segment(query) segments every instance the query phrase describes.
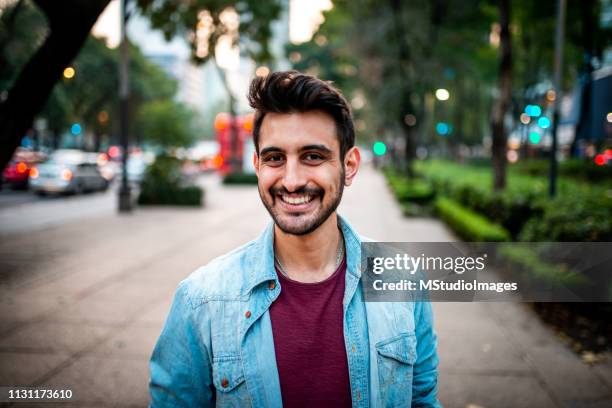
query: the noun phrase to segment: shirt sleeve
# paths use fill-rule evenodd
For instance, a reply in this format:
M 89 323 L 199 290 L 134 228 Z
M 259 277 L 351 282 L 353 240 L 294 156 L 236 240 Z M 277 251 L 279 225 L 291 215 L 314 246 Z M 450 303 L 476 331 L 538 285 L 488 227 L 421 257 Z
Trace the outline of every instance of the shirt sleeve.
M 193 316 L 194 310 L 188 300 L 185 282 L 182 282 L 177 289 L 171 309 L 159 338 L 153 351 L 150 363 L 150 380 L 149 387 L 151 399 L 150 407 L 211 407 L 215 404 L 211 377 L 211 367 L 207 351 L 194 324 Z
M 412 390 L 412 407 L 442 407 L 437 399 L 438 358 L 437 351 L 437 337 L 433 329 L 433 313 L 430 301 L 417 301 L 415 304 L 415 316 L 417 347 L 417 360 L 415 363 Z

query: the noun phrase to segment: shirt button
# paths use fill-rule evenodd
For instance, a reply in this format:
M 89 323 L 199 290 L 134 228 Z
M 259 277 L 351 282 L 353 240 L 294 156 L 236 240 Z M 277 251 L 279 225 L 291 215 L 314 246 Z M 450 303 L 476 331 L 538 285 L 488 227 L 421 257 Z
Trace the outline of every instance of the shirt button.
M 221 385 L 223 388 L 227 388 L 229 386 L 229 382 L 227 378 L 223 378 L 221 381 Z
M 355 353 L 356 351 L 356 346 L 353 344 L 351 349 L 352 353 Z
M 358 390 L 357 390 L 356 394 L 356 398 L 359 402 L 361 399 L 361 392 Z
M 270 281 L 269 285 L 268 285 L 270 290 L 271 290 L 275 289 L 276 285 L 275 281 Z
M 251 317 L 251 313 L 250 311 L 246 311 L 245 316 L 246 318 L 250 318 Z

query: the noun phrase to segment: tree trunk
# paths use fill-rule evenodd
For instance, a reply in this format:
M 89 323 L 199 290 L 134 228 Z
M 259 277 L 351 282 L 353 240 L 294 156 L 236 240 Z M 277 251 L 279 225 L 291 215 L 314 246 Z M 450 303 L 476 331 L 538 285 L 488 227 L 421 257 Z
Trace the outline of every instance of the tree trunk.
M 405 156 L 404 154 L 406 172 L 409 176 L 413 176 L 413 162 L 416 155 L 416 149 L 413 131 L 411 127 L 407 126 L 405 122 L 405 116 L 408 114 L 414 114 L 414 110 L 410 98 L 412 91 L 410 84 L 410 74 L 407 67 L 410 62 L 410 48 L 406 41 L 407 37 L 402 20 L 403 13 L 401 0 L 390 0 L 390 5 L 393 12 L 393 27 L 397 45 L 397 71 L 402 89 L 401 102 L 402 105 L 399 110 L 399 123 L 402 130 L 405 142 Z
M 9 92 L 8 97 L 0 106 L 0 168 L 4 168 L 9 161 L 20 142 L 22 137 L 30 127 L 35 116 L 43 107 L 55 84 L 61 77 L 64 70 L 76 56 L 90 32 L 93 25 L 110 0 L 66 0 L 59 2 L 52 0 L 35 0 L 36 5 L 41 8 L 49 20 L 50 33 L 43 44 L 25 65 Z
M 491 127 L 492 133 L 492 160 L 494 176 L 493 185 L 494 189 L 499 191 L 504 189 L 506 185 L 506 161 L 507 139 L 506 130 L 504 124 L 504 118 L 511 101 L 511 71 L 512 67 L 511 54 L 511 39 L 509 30 L 510 10 L 510 0 L 499 0 L 500 22 L 500 54 L 499 77 L 499 94 L 498 99 L 494 105 L 492 113 Z
M 594 54 L 594 49 L 592 28 L 594 24 L 593 7 L 593 0 L 582 0 L 581 14 L 582 24 L 583 67 L 580 77 L 580 85 L 582 88 L 582 93 L 580 101 L 580 112 L 577 125 L 574 134 L 574 138 L 571 145 L 570 152 L 571 156 L 577 156 L 578 150 L 578 139 L 590 139 L 590 130 L 589 119 L 586 114 L 589 110 L 589 106 L 591 101 L 593 64 L 592 61 Z

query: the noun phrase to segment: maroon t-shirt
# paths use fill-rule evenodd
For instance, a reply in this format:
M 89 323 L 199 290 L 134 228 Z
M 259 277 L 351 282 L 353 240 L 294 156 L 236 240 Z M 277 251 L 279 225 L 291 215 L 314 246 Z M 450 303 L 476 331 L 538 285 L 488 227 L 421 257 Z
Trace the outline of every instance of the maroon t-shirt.
M 325 281 L 314 283 L 302 283 L 289 279 L 277 270 L 281 286 L 281 293 L 270 309 L 277 365 L 279 374 L 283 406 L 287 408 L 304 407 L 351 407 L 351 396 L 348 366 L 343 330 L 343 300 L 345 285 L 346 257 L 335 272 Z

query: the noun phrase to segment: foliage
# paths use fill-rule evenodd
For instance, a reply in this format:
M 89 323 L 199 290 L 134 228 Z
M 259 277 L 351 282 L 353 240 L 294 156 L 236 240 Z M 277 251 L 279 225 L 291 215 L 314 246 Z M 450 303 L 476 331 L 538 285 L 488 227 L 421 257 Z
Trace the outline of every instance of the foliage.
M 0 15 L 0 92 L 8 90 L 15 80 L 20 70 L 23 66 L 32 56 L 36 50 L 43 42 L 49 31 L 47 21 L 43 12 L 36 8 L 28 1 L 21 1 L 12 7 L 7 7 Z
M 557 198 L 550 202 L 547 196 L 547 181 L 545 177 L 527 175 L 513 171 L 509 174 L 508 187 L 503 193 L 494 192 L 491 187 L 491 171 L 488 167 L 465 165 L 435 160 L 420 163 L 417 168 L 419 173 L 432 183 L 437 193 L 448 197 L 504 226 L 516 238 L 526 241 L 605 241 L 610 240 L 612 228 L 612 197 L 611 188 L 605 184 L 582 183 L 572 179 L 564 178 L 559 180 L 559 189 Z
M 75 70 L 75 77 L 68 79 L 64 78 L 57 83 L 39 115 L 46 120 L 48 129 L 55 135 L 59 135 L 68 129 L 72 122 L 79 122 L 87 132 L 92 132 L 98 137 L 118 132 L 118 50 L 108 48 L 103 40 L 89 35 L 77 57 L 70 64 Z M 0 49 L 0 90 L 8 89 L 16 79 L 19 71 L 40 45 L 48 33 L 47 22 L 43 13 L 28 1 L 21 1 L 15 6 L 4 11 L 0 17 L 0 44 L 5 44 Z M 142 104 L 155 99 L 172 99 L 176 93 L 177 83 L 159 67 L 146 59 L 138 47 L 131 44 L 130 55 L 130 116 L 135 117 Z M 105 116 L 99 116 L 101 112 L 105 112 Z
M 187 38 L 191 47 L 193 60 L 197 62 L 204 62 L 215 55 L 216 45 L 223 36 L 229 36 L 233 42 L 240 45 L 243 53 L 260 62 L 270 62 L 272 58 L 269 47 L 269 42 L 272 36 L 271 23 L 278 18 L 282 8 L 280 0 L 274 0 L 263 2 L 256 0 L 233 1 L 229 0 L 198 0 L 178 3 L 171 0 L 156 1 L 152 0 L 137 0 L 137 4 L 143 14 L 150 19 L 153 28 L 160 29 L 168 40 L 177 35 Z M 231 15 L 231 10 L 239 14 L 239 26 L 235 27 L 236 21 Z
M 610 197 L 602 196 L 598 197 L 594 195 L 586 196 L 575 195 L 563 199 L 557 198 L 545 204 L 541 216 L 529 218 L 519 234 L 520 241 L 552 241 L 573 242 L 584 241 L 588 242 L 607 241 L 612 241 L 612 209 Z
M 256 174 L 250 173 L 229 173 L 223 177 L 223 184 L 230 185 L 258 185 L 258 180 Z
M 584 181 L 610 183 L 612 180 L 612 166 L 598 166 L 592 160 L 578 159 L 570 159 L 565 161 L 560 162 L 558 169 L 561 176 Z M 549 160 L 539 160 L 525 160 L 517 162 L 511 166 L 516 172 L 536 176 L 548 176 L 550 164 Z
M 441 154 L 454 156 L 462 145 L 479 146 L 490 134 L 491 103 L 496 94 L 498 80 L 499 26 L 500 21 L 499 2 L 470 0 L 466 1 L 450 0 L 429 2 L 422 0 L 407 2 L 392 0 L 376 2 L 370 0 L 334 1 L 334 8 L 325 13 L 325 20 L 309 43 L 289 47 L 289 56 L 297 69 L 309 71 L 338 84 L 351 100 L 356 94 L 363 93 L 366 104 L 360 109 L 355 109 L 358 133 L 363 138 L 382 138 L 392 142 L 402 139 L 409 143 L 412 138 L 416 145 L 432 147 Z M 510 29 L 512 48 L 512 80 L 510 116 L 516 121 L 525 104 L 543 102 L 552 82 L 556 2 L 541 4 L 526 0 L 510 0 Z M 587 63 L 596 68 L 596 61 L 601 61 L 605 45 L 610 43 L 612 30 L 599 23 L 602 10 L 602 2 L 587 0 L 582 2 L 568 2 L 566 25 L 564 91 L 573 88 Z M 439 136 L 434 127 L 439 120 L 452 125 L 451 135 Z M 451 98 L 444 102 L 434 99 L 435 88 L 447 88 Z M 405 126 L 406 114 L 415 115 L 413 126 Z
M 422 179 L 414 178 L 410 179 L 396 171 L 389 168 L 384 170 L 387 181 L 392 191 L 400 203 L 407 203 L 428 204 L 435 196 L 435 192 L 430 183 Z
M 467 241 L 482 242 L 489 242 L 510 241 L 510 234 L 501 226 L 492 222 L 483 216 L 458 204 L 458 203 L 443 197 L 437 197 L 435 204 L 435 208 L 440 217 L 460 236 Z
M 184 186 L 181 170 L 181 162 L 176 158 L 164 155 L 161 155 L 156 158 L 155 162 L 148 167 L 141 185 L 141 189 L 138 200 L 138 204 L 155 205 L 187 205 L 202 206 L 202 201 L 203 191 L 200 187 L 194 186 Z
M 35 50 L 22 65 L 10 67 L 12 74 L 8 76 L 3 74 L 3 79 L 8 77 L 11 85 L 1 91 L 0 106 L 0 169 L 5 166 L 19 144 L 21 139 L 31 126 L 35 117 L 43 108 L 62 73 L 78 53 L 88 36 L 96 20 L 110 0 L 66 0 L 59 2 L 44 0 L 32 0 L 48 22 L 43 26 L 48 29 L 42 37 L 34 33 L 41 33 L 40 27 L 33 26 L 34 40 L 32 48 L 24 47 L 24 49 Z M 16 32 L 14 23 L 24 7 L 25 1 L 19 1 L 10 8 L 3 10 L 2 17 L 7 16 L 0 26 L 1 31 L 0 38 L 4 42 Z M 25 39 L 32 38 L 27 31 L 33 27 L 25 26 L 21 32 L 26 34 Z M 2 66 L 6 67 L 4 60 L 11 59 L 10 55 L 2 54 Z M 0 49 L 5 49 L 5 43 L 0 43 Z M 39 37 L 41 41 L 37 44 Z
M 540 283 L 556 285 L 561 285 L 567 288 L 571 288 L 583 285 L 588 282 L 588 278 L 577 271 L 570 269 L 564 264 L 553 264 L 544 260 L 542 256 L 537 249 L 525 244 L 513 244 L 511 245 L 501 245 L 498 250 L 497 255 L 501 257 L 511 268 L 512 272 L 517 272 L 522 275 L 526 282 L 533 283 Z
M 141 109 L 138 115 L 136 124 L 145 139 L 154 144 L 167 148 L 171 147 L 188 146 L 193 143 L 194 134 L 195 134 L 192 124 L 194 115 L 192 111 L 180 104 L 168 99 L 159 99 L 144 104 Z
M 204 191 L 199 187 L 195 186 L 181 187 L 166 185 L 148 185 L 143 186 L 138 197 L 138 204 L 143 205 L 167 205 L 190 206 L 196 206 L 201 207 L 203 204 L 203 199 Z

